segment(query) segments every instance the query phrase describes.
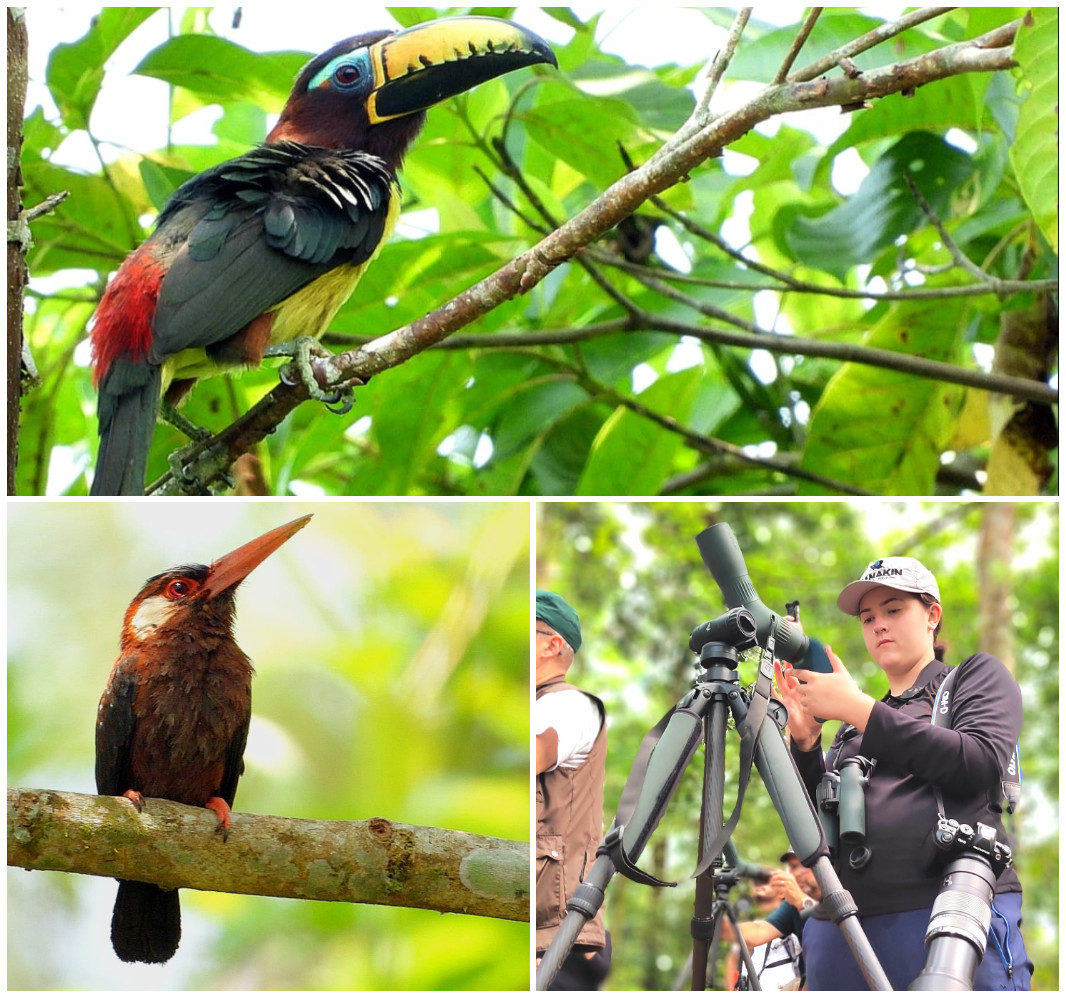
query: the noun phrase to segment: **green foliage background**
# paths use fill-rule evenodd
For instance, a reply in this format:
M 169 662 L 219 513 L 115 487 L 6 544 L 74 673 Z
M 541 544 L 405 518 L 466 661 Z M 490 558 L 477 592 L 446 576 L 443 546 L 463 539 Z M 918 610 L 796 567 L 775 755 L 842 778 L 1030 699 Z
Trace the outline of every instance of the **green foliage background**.
M 1057 271 L 1057 9 L 1040 8 L 1018 36 L 1016 71 L 951 77 L 853 113 L 835 141 L 817 139 L 807 114 L 792 115 L 735 142 L 728 157 L 709 161 L 642 214 L 686 259 L 684 275 L 653 253 L 644 259 L 653 277 L 673 279 L 675 295 L 666 296 L 642 275 L 591 252 L 618 249 L 616 238 L 589 248 L 591 265 L 569 262 L 531 293 L 495 310 L 470 330 L 476 345 L 429 351 L 371 381 L 348 419 L 305 404 L 261 448 L 269 484 L 281 496 L 296 483 L 332 494 L 600 495 L 808 493 L 826 489 L 777 470 L 717 455 L 706 441 L 721 441 L 874 494 L 919 495 L 986 489 L 994 495 L 1055 491 L 1054 416 L 1038 406 L 1031 447 L 1009 440 L 996 460 L 1005 415 L 984 392 L 856 364 L 727 348 L 626 319 L 634 311 L 700 331 L 756 321 L 755 289 L 782 285 L 743 265 L 699 232 L 733 232 L 731 246 L 796 279 L 857 296 L 764 291 L 776 330 L 834 343 L 878 346 L 974 368 L 1016 370 L 1001 339 L 1012 315 L 1050 324 L 1047 300 L 1037 293 L 940 297 L 917 302 L 858 297 L 873 286 L 947 294 L 975 279 L 957 267 L 905 184 L 913 174 L 962 251 L 995 279 L 1054 277 Z M 114 150 L 93 128 L 93 113 L 113 52 L 139 42 L 135 30 L 159 8 L 103 8 L 88 35 L 51 53 L 46 82 L 61 114 L 28 108 L 23 159 L 27 205 L 61 189 L 71 194 L 57 212 L 33 224 L 32 276 L 65 278 L 31 294 L 26 329 L 43 382 L 24 404 L 18 484 L 20 494 L 84 494 L 96 445 L 95 400 L 79 343 L 106 281 L 180 181 L 259 142 L 308 53 L 250 51 L 214 32 L 210 8 L 189 8 L 164 44 L 144 53 L 137 72 L 172 85 L 172 122 L 208 104 L 221 108 L 209 144 Z M 394 238 L 335 321 L 329 345 L 342 348 L 419 318 L 538 240 L 530 193 L 556 221 L 573 217 L 627 170 L 622 153 L 640 164 L 688 117 L 698 65 L 630 65 L 601 49 L 597 15 L 583 20 L 564 7 L 544 10 L 570 40 L 556 45 L 561 73 L 537 70 L 496 80 L 434 111 L 402 174 L 408 210 L 435 209 L 436 230 Z M 854 59 L 865 70 L 977 35 L 1024 14 L 1027 8 L 958 8 Z M 744 87 L 771 80 L 797 30 L 755 20 L 750 23 L 719 96 L 723 107 L 743 102 Z M 199 385 L 186 414 L 217 431 L 277 382 L 267 369 Z M 801 65 L 880 24 L 868 14 L 842 8 L 825 10 L 801 54 Z M 89 138 L 107 167 L 88 174 L 59 165 L 55 150 L 71 138 Z M 512 14 L 516 8 L 389 8 L 401 25 L 448 13 Z M 871 171 L 855 193 L 838 194 L 831 177 L 841 155 Z M 148 477 L 166 470 L 165 456 L 183 443 L 174 430 L 158 429 Z M 563 343 L 501 345 L 493 335 L 554 332 Z M 1053 374 L 1043 348 L 1028 346 L 1038 381 Z M 494 145 L 501 137 L 526 190 L 520 189 Z M 480 172 L 523 212 L 522 221 L 493 194 Z M 730 23 L 728 9 L 700 8 L 716 26 Z
M 721 595 L 702 562 L 693 538 L 713 522 L 727 521 L 740 543 L 755 590 L 769 607 L 783 610 L 785 602 L 798 598 L 805 629 L 832 647 L 867 693 L 879 698 L 888 690 L 882 672 L 869 660 L 859 628 L 836 608 L 836 596 L 874 557 L 905 553 L 919 558 L 936 574 L 945 605 L 943 631 L 948 664 L 956 664 L 979 647 L 975 558 L 983 503 L 833 503 L 675 502 L 671 503 L 538 504 L 537 586 L 558 591 L 571 601 L 582 619 L 583 644 L 570 680 L 604 698 L 609 720 L 605 824 L 610 822 L 642 737 L 690 686 L 695 674 L 687 637 L 695 626 L 724 612 Z M 1017 866 L 1025 895 L 1025 942 L 1036 965 L 1033 989 L 1058 991 L 1059 573 L 1058 505 L 1020 504 L 1017 509 L 1010 606 L 1015 653 L 1015 676 L 1022 690 L 1025 713 L 1022 741 L 1023 805 L 1012 830 L 1017 842 Z M 687 974 L 678 978 L 692 947 L 689 934 L 699 821 L 703 751 L 699 750 L 639 865 L 661 879 L 680 882 L 676 889 L 651 889 L 615 876 L 607 891 L 606 920 L 613 937 L 612 990 L 657 990 L 687 987 Z M 734 841 L 742 859 L 774 866 L 787 845 L 783 829 L 754 770 Z M 729 733 L 725 770 L 727 815 L 735 802 L 740 739 Z M 741 683 L 753 683 L 757 666 L 750 653 L 740 667 Z
M 255 663 L 252 728 L 235 810 L 337 821 L 375 816 L 529 842 L 529 504 L 522 503 L 355 504 L 198 503 L 194 501 L 130 504 L 13 504 L 8 507 L 8 784 L 93 793 L 95 710 L 117 650 L 122 614 L 144 579 L 175 564 L 210 561 L 272 527 L 313 511 L 313 521 L 247 578 L 238 597 L 237 640 Z M 8 986 L 13 989 L 196 990 L 527 990 L 529 979 L 529 923 L 408 909 L 182 891 L 183 939 L 176 957 L 162 968 L 121 964 L 111 951 L 109 929 L 116 884 L 101 878 L 12 869 L 8 882 Z

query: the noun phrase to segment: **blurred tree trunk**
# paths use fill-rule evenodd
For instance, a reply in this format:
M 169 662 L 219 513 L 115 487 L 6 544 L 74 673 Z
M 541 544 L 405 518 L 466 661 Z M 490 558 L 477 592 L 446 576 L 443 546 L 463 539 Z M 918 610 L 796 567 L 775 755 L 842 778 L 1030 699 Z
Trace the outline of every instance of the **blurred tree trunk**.
M 15 494 L 15 477 L 21 392 L 21 370 L 23 323 L 23 294 L 26 281 L 25 246 L 21 233 L 21 171 L 19 167 L 22 141 L 22 127 L 28 75 L 27 49 L 28 45 L 24 8 L 10 6 L 7 10 L 7 87 L 8 265 L 7 306 L 8 329 L 7 338 L 7 404 L 8 426 L 7 451 L 7 490 L 9 495 Z
M 1000 659 L 1013 674 L 1014 660 L 1010 607 L 1012 558 L 1014 536 L 1015 504 L 1008 502 L 984 503 L 977 555 L 979 606 L 981 629 L 980 649 Z

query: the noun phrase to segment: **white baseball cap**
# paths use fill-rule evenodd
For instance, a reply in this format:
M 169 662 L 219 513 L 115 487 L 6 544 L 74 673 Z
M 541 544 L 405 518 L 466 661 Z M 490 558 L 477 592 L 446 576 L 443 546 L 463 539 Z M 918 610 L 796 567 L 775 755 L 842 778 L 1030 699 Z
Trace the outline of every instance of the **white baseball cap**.
M 838 597 L 838 608 L 849 614 L 857 616 L 862 595 L 880 586 L 915 594 L 930 594 L 938 603 L 942 602 L 935 576 L 916 559 L 907 557 L 889 557 L 871 562 L 860 579 L 847 585 Z

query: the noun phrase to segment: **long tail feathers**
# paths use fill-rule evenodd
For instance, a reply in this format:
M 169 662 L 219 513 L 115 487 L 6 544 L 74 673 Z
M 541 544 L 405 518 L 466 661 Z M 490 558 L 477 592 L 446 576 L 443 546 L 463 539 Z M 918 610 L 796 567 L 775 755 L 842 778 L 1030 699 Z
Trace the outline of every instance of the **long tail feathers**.
M 178 890 L 165 891 L 155 885 L 132 881 L 120 881 L 112 922 L 112 942 L 116 955 L 125 962 L 165 963 L 176 953 L 181 934 Z
M 94 477 L 90 494 L 96 496 L 143 495 L 148 457 L 159 407 L 162 381 L 162 367 L 117 359 L 101 380 L 99 387 L 98 413 L 100 444 Z

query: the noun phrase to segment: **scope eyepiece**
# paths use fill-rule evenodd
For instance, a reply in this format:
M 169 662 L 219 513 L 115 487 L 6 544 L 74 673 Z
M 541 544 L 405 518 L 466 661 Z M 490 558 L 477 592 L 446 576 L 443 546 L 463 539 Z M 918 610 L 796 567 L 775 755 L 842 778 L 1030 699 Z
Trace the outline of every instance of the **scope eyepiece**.
M 753 615 L 745 607 L 735 607 L 716 619 L 700 625 L 694 629 L 690 637 L 690 649 L 698 655 L 707 643 L 714 642 L 724 643 L 742 650 L 756 645 L 757 626 Z

